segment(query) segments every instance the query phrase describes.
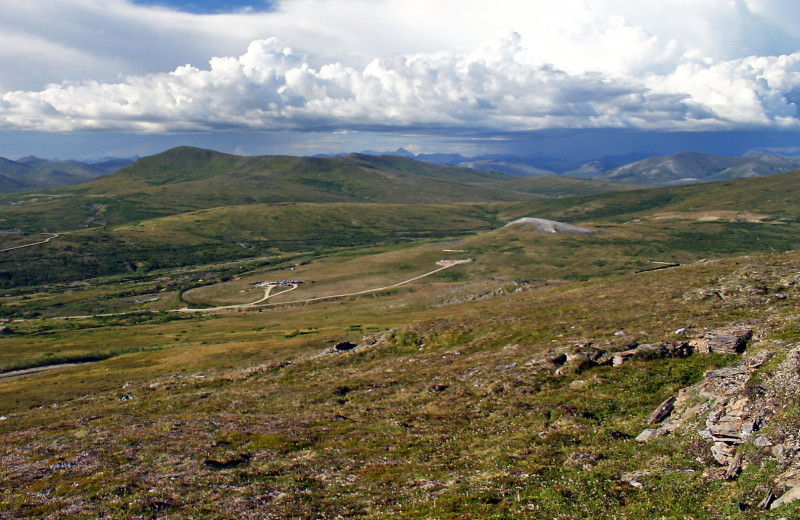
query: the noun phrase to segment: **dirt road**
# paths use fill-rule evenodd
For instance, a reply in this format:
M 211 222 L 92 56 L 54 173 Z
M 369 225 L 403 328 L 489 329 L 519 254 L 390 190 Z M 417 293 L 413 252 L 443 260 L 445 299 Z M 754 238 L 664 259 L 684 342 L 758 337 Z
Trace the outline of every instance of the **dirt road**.
M 185 308 L 176 310 L 175 312 L 193 313 L 194 312 L 211 312 L 221 310 L 256 307 L 263 307 L 314 302 L 332 299 L 356 296 L 377 292 L 394 288 L 419 280 L 434 274 L 443 270 L 448 269 L 460 264 L 471 262 L 471 258 L 467 260 L 443 260 L 437 263 L 440 267 L 434 270 L 401 282 L 391 285 L 354 292 L 331 295 L 289 301 L 276 303 L 262 303 L 272 297 L 297 289 L 299 285 L 293 285 L 289 290 L 273 295 L 270 294 L 271 288 L 276 286 L 267 286 L 267 292 L 263 298 L 257 301 L 245 304 L 222 306 L 200 309 L 193 309 Z
M 83 363 L 65 363 L 45 366 L 21 370 L 17 370 L 8 372 L 0 373 L 0 382 L 4 382 L 16 379 L 33 375 L 37 373 L 63 368 L 85 365 L 94 362 L 85 362 Z
M 59 234 L 52 234 L 52 236 L 42 241 L 37 242 L 29 244 L 2 249 L 0 249 L 0 252 L 5 252 L 18 249 L 30 247 L 38 245 L 47 243 L 59 236 Z
M 398 287 L 429 276 L 441 271 L 455 266 L 461 264 L 471 262 L 471 259 L 467 260 L 441 261 L 436 263 L 442 267 L 418 276 L 392 285 L 370 289 L 355 292 L 324 296 L 278 303 L 266 304 L 260 306 L 271 306 L 301 303 L 307 303 L 324 300 L 362 295 L 390 289 Z
M 272 290 L 278 285 L 269 285 L 265 287 L 265 293 L 264 297 L 256 301 L 250 303 L 206 308 L 186 308 L 176 309 L 171 312 L 191 313 L 198 312 L 204 312 L 220 310 L 243 308 L 252 307 L 257 305 L 267 300 L 272 297 L 297 289 L 299 285 L 292 285 L 288 290 L 272 295 Z
M 272 295 L 272 290 L 278 286 L 272 285 L 265 287 L 265 295 L 261 299 L 249 303 L 205 308 L 184 308 L 167 310 L 163 312 L 194 313 L 246 308 L 263 307 L 303 303 L 355 296 L 372 293 L 399 287 L 461 264 L 468 263 L 473 259 L 465 260 L 443 260 L 437 263 L 440 267 L 424 274 L 391 285 L 354 292 L 275 303 L 262 303 L 271 298 L 297 289 L 299 285 L 293 285 L 287 290 Z M 129 311 L 129 312 L 89 315 L 53 317 L 49 319 L 72 320 L 70 319 L 86 319 L 100 317 L 122 316 L 137 313 L 143 311 Z

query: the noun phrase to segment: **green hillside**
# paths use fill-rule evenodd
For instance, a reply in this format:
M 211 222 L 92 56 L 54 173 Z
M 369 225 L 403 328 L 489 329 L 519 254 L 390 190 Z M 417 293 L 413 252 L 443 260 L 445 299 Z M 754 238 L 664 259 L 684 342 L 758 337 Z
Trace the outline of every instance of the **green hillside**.
M 209 209 L 143 221 L 135 224 L 68 232 L 46 245 L 7 252 L 0 259 L 0 287 L 25 286 L 48 282 L 73 280 L 145 270 L 192 265 L 292 252 L 320 252 L 338 248 L 455 237 L 496 228 L 502 224 L 492 206 L 466 204 L 432 205 L 348 204 L 337 203 L 323 204 L 298 203 L 269 205 L 256 204 Z
M 401 157 L 389 156 L 377 157 L 354 154 L 345 157 L 325 158 L 309 158 L 284 156 L 242 157 L 205 150 L 183 147 L 139 160 L 115 173 L 87 183 L 62 189 L 0 199 L 0 229 L 20 229 L 26 231 L 51 232 L 116 225 L 206 209 L 251 204 L 273 204 L 286 202 L 325 203 L 445 204 L 450 203 L 514 201 L 630 190 L 631 186 L 557 177 L 553 178 L 531 179 L 448 166 L 436 166 Z
M 280 156 L 240 157 L 204 150 L 182 147 L 139 160 L 115 173 L 85 184 L 30 197 L 51 199 L 0 208 L 0 227 L 52 232 L 78 228 L 113 225 L 210 208 L 236 205 L 293 202 L 333 203 L 338 202 L 369 202 L 414 204 L 521 200 L 536 197 L 528 192 L 505 187 L 497 181 L 517 179 L 513 177 L 446 166 L 435 166 L 399 157 L 376 157 L 357 155 L 325 159 Z
M 168 203 L 164 191 L 138 205 L 142 179 L 129 179 L 135 196 L 71 197 L 59 192 L 51 199 L 3 208 L 3 228 L 73 229 L 45 246 L 11 251 L 0 258 L 0 285 L 7 287 L 119 274 L 133 270 L 166 268 L 292 252 L 305 252 L 412 240 L 457 237 L 497 229 L 519 217 L 538 217 L 593 227 L 602 233 L 586 236 L 545 237 L 526 232 L 527 242 L 504 231 L 472 239 L 486 244 L 474 246 L 494 256 L 491 265 L 525 265 L 526 276 L 590 276 L 644 268 L 652 261 L 688 261 L 712 254 L 736 254 L 753 250 L 782 251 L 798 247 L 800 211 L 795 203 L 800 192 L 800 172 L 701 185 L 629 191 L 627 186 L 616 187 L 627 191 L 574 197 L 563 196 L 571 190 L 588 192 L 615 188 L 591 181 L 550 179 L 487 180 L 481 184 L 495 186 L 507 183 L 516 190 L 529 190 L 540 194 L 534 200 L 451 204 L 380 204 L 365 202 L 256 203 L 215 206 L 233 199 L 222 194 L 217 202 L 181 195 L 180 189 L 201 181 L 178 181 L 164 177 L 159 181 L 173 188 L 174 203 Z M 399 158 L 381 158 L 385 166 L 428 169 L 432 167 Z M 470 191 L 484 175 L 467 171 L 458 173 L 474 183 L 457 185 Z M 76 189 L 91 190 L 111 189 L 109 177 Z M 213 154 L 220 161 L 258 161 Z M 201 171 L 198 175 L 221 181 L 226 177 Z M 70 222 L 69 210 L 83 218 L 80 223 Z M 76 205 L 76 200 L 94 200 L 93 204 Z M 165 213 L 169 216 L 143 218 L 152 213 Z M 13 235 L 5 235 L 5 241 L 14 246 Z M 143 177 L 154 183 L 155 175 L 149 173 Z M 211 208 L 196 210 L 191 207 L 205 205 Z M 292 165 L 303 160 L 289 157 Z M 113 226 L 113 220 L 127 221 Z M 442 174 L 436 169 L 429 177 Z
M 652 216 L 658 213 L 677 212 L 689 216 L 708 211 L 727 212 L 731 215 L 753 213 L 765 214 L 772 221 L 794 222 L 800 215 L 800 211 L 794 201 L 800 189 L 800 171 L 762 177 L 731 180 L 713 183 L 663 188 L 655 188 L 617 193 L 606 193 L 580 199 L 570 198 L 553 198 L 511 205 L 520 208 L 519 212 L 523 212 L 528 208 L 537 212 L 538 217 L 574 222 L 600 220 L 619 223 L 635 218 Z
M 603 193 L 626 192 L 645 188 L 641 185 L 599 181 L 559 176 L 549 177 L 521 177 L 511 180 L 496 181 L 490 184 L 492 186 L 532 194 L 541 197 L 568 197 L 593 195 Z

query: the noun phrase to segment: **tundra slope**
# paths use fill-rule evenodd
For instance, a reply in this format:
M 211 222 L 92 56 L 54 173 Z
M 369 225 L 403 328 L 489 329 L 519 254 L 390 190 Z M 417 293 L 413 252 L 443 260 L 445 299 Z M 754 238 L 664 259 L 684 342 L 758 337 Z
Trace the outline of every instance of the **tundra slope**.
M 18 397 L 42 388 L 85 383 L 84 393 L 49 398 L 43 408 L 16 408 L 0 425 L 6 441 L 0 453 L 0 483 L 11 492 L 0 496 L 5 517 L 140 518 L 317 518 L 336 515 L 347 518 L 509 518 L 650 518 L 657 516 L 692 518 L 778 518 L 798 513 L 796 502 L 765 511 L 757 506 L 766 496 L 782 497 L 800 460 L 793 448 L 792 425 L 798 413 L 795 385 L 779 383 L 800 337 L 795 324 L 800 293 L 800 254 L 788 253 L 697 263 L 666 271 L 613 277 L 594 281 L 508 284 L 498 295 L 431 310 L 431 317 L 354 337 L 357 348 L 339 353 L 323 340 L 342 340 L 342 334 L 307 340 L 264 328 L 263 313 L 216 317 L 213 322 L 194 321 L 198 334 L 160 351 L 128 355 L 92 365 L 3 384 Z M 706 372 L 766 357 L 772 359 L 753 369 L 742 389 L 756 407 L 766 403 L 772 413 L 757 434 L 736 448 L 741 468 L 727 480 L 728 460 L 721 466 L 714 454 L 714 440 L 705 438 L 689 421 L 660 438 L 643 443 L 633 439 L 648 428 L 651 413 L 670 396 L 703 380 Z M 744 353 L 668 354 L 670 348 L 647 349 L 643 345 L 671 345 L 709 337 L 715 330 L 745 322 L 754 333 Z M 376 321 L 382 301 L 371 298 L 276 311 L 276 321 L 298 312 L 308 324 L 332 313 Z M 206 344 L 208 327 L 228 328 L 261 327 L 256 344 L 229 336 L 219 344 Z M 393 319 L 422 315 L 395 306 L 408 295 L 389 295 L 385 303 L 395 305 Z M 589 364 L 593 351 L 627 358 L 616 366 L 598 357 Z M 148 334 L 171 330 L 169 324 L 147 324 Z M 139 334 L 144 328 L 116 329 L 116 335 Z M 181 352 L 190 353 L 195 362 L 183 365 Z M 64 340 L 83 331 L 59 331 Z

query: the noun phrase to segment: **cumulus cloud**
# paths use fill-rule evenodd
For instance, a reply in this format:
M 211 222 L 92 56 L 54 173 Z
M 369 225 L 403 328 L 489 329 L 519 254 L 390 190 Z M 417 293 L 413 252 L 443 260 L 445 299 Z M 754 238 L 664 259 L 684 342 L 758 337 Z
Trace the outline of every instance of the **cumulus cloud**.
M 37 53 L 69 61 L 85 57 L 84 75 L 36 89 L 18 88 L 0 95 L 0 128 L 51 131 L 201 132 L 227 130 L 458 129 L 468 131 L 519 131 L 558 128 L 624 128 L 682 130 L 800 126 L 797 106 L 800 87 L 800 31 L 775 13 L 783 7 L 800 16 L 791 3 L 779 0 L 664 0 L 654 7 L 630 0 L 564 0 L 555 2 L 497 0 L 490 9 L 476 0 L 434 2 L 418 0 L 282 0 L 272 12 L 203 16 L 133 6 L 124 0 L 103 0 L 105 24 L 112 29 L 125 20 L 154 36 L 142 52 L 158 55 L 156 44 L 171 46 L 170 58 L 218 55 L 201 68 L 193 58 L 184 65 L 146 72 L 139 70 L 146 62 L 124 48 L 130 33 L 110 34 L 107 54 L 90 46 L 98 38 L 69 36 L 68 28 L 52 28 L 57 37 L 30 35 L 25 46 L 32 61 Z M 75 27 L 98 8 L 100 0 L 59 0 L 51 5 L 73 6 L 63 14 Z M 107 62 L 117 55 L 131 62 L 122 78 L 108 75 Z M 31 3 L 9 0 L 33 16 Z M 203 34 L 204 43 L 190 45 L 183 40 Z M 239 45 L 245 54 L 215 52 Z M 725 29 L 750 27 L 755 37 L 748 39 L 745 32 Z M 775 55 L 747 54 L 755 50 L 776 50 Z M 31 28 L 23 24 L 13 29 L 20 34 Z

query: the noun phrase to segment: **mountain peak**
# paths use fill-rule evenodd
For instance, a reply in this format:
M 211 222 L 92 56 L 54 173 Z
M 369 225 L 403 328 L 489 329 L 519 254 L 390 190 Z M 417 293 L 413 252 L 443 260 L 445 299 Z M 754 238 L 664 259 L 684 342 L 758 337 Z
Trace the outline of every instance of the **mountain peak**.
M 24 164 L 41 164 L 46 163 L 50 161 L 34 156 L 28 156 L 18 159 L 16 162 Z

